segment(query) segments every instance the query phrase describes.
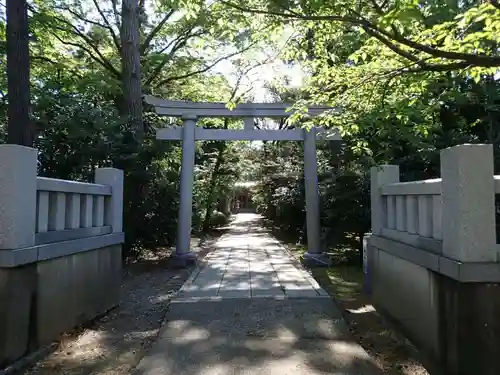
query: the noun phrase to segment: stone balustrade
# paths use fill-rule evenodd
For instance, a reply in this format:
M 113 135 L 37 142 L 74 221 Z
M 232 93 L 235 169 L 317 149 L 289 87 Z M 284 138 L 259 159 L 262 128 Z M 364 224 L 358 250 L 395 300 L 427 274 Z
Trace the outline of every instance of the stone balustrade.
M 107 311 L 118 303 L 121 279 L 121 245 L 124 240 L 122 226 L 123 171 L 112 168 L 96 168 L 93 183 L 62 180 L 37 176 L 37 150 L 17 145 L 0 145 L 0 368 L 26 354 L 28 350 L 49 343 L 62 333 Z

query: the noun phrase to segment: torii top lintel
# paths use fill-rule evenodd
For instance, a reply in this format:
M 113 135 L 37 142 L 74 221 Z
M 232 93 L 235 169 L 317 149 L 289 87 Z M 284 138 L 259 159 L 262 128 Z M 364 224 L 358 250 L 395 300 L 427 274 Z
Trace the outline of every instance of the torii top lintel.
M 173 117 L 183 117 L 187 116 L 200 117 L 225 117 L 246 118 L 250 117 L 255 118 L 284 118 L 292 115 L 293 111 L 289 110 L 293 105 L 289 103 L 245 103 L 237 104 L 234 109 L 228 109 L 225 103 L 209 103 L 165 100 L 145 94 L 144 98 L 146 103 L 154 106 L 158 115 Z M 339 113 L 339 109 L 325 106 L 313 106 L 308 108 L 308 115 L 313 116 L 317 116 L 327 112 Z

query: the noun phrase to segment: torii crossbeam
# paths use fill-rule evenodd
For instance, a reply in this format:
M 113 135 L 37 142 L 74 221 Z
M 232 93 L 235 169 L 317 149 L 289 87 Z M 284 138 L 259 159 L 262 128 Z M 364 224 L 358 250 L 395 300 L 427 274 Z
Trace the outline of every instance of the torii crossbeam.
M 182 159 L 180 189 L 180 201 L 176 253 L 175 257 L 182 263 L 186 264 L 194 261 L 197 257 L 191 252 L 190 244 L 192 221 L 192 196 L 195 156 L 195 140 L 221 140 L 234 141 L 238 140 L 251 141 L 255 140 L 268 141 L 304 141 L 304 170 L 306 201 L 306 212 L 308 247 L 308 251 L 303 258 L 310 262 L 323 265 L 330 264 L 322 252 L 320 237 L 320 222 L 316 148 L 316 139 L 326 139 L 330 141 L 340 141 L 341 137 L 336 129 L 328 131 L 319 128 L 305 129 L 273 130 L 262 130 L 254 128 L 254 118 L 286 118 L 294 114 L 289 110 L 293 105 L 285 103 L 250 103 L 238 104 L 232 111 L 223 103 L 202 103 L 182 101 L 170 101 L 147 95 L 145 99 L 146 103 L 154 106 L 157 114 L 169 117 L 181 117 L 184 123 L 183 127 L 174 127 L 159 129 L 156 136 L 158 140 L 182 140 Z M 231 129 L 204 129 L 196 126 L 197 119 L 205 117 L 236 118 L 244 119 L 244 129 L 239 130 Z M 317 116 L 327 112 L 339 112 L 331 107 L 309 107 L 308 116 Z

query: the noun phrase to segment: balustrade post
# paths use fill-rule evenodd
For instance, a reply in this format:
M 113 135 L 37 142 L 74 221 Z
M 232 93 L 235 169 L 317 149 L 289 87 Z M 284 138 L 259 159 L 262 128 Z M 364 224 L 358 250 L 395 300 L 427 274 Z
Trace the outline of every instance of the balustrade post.
M 372 233 L 375 235 L 380 235 L 382 228 L 386 227 L 388 223 L 388 219 L 387 217 L 388 211 L 386 206 L 387 202 L 383 198 L 380 192 L 381 187 L 388 184 L 399 182 L 399 166 L 393 165 L 382 165 L 371 168 L 371 183 L 370 187 L 371 203 L 371 221 Z
M 0 249 L 16 249 L 35 245 L 37 177 L 37 149 L 16 145 L 0 145 Z
M 480 262 L 497 261 L 496 243 L 494 187 L 493 174 L 493 149 L 492 145 L 467 144 L 451 147 L 441 151 L 442 203 L 442 211 L 445 216 L 442 220 L 443 255 L 449 258 L 464 262 Z
M 124 230 L 122 229 L 123 213 L 123 192 L 124 174 L 122 170 L 113 168 L 98 168 L 95 172 L 95 181 L 96 183 L 110 186 L 112 190 L 112 196 L 105 199 L 105 205 L 104 209 L 105 213 L 104 222 L 105 225 L 111 225 L 113 233 L 120 233 Z
M 0 265 L 7 265 L 15 262 L 15 257 L 31 256 L 36 253 L 27 249 L 35 244 L 36 217 L 37 203 L 37 149 L 11 144 L 0 146 Z M 36 282 L 36 267 L 30 265 L 23 267 L 12 268 L 0 266 L 0 363 L 6 363 L 14 361 L 24 355 L 28 349 L 30 329 L 30 312 L 33 308 L 32 304 Z

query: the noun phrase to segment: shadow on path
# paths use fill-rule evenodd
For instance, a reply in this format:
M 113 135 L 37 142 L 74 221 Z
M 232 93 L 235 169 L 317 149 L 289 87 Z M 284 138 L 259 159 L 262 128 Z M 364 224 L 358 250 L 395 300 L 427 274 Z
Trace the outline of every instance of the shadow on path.
M 330 299 L 292 298 L 278 300 L 274 299 L 258 298 L 256 299 L 226 299 L 218 301 L 205 301 L 172 303 L 165 326 L 160 333 L 158 340 L 145 358 L 140 363 L 135 374 L 140 375 L 164 374 L 203 375 L 256 374 L 312 374 L 375 375 L 381 373 L 370 357 L 352 338 L 334 303 Z

